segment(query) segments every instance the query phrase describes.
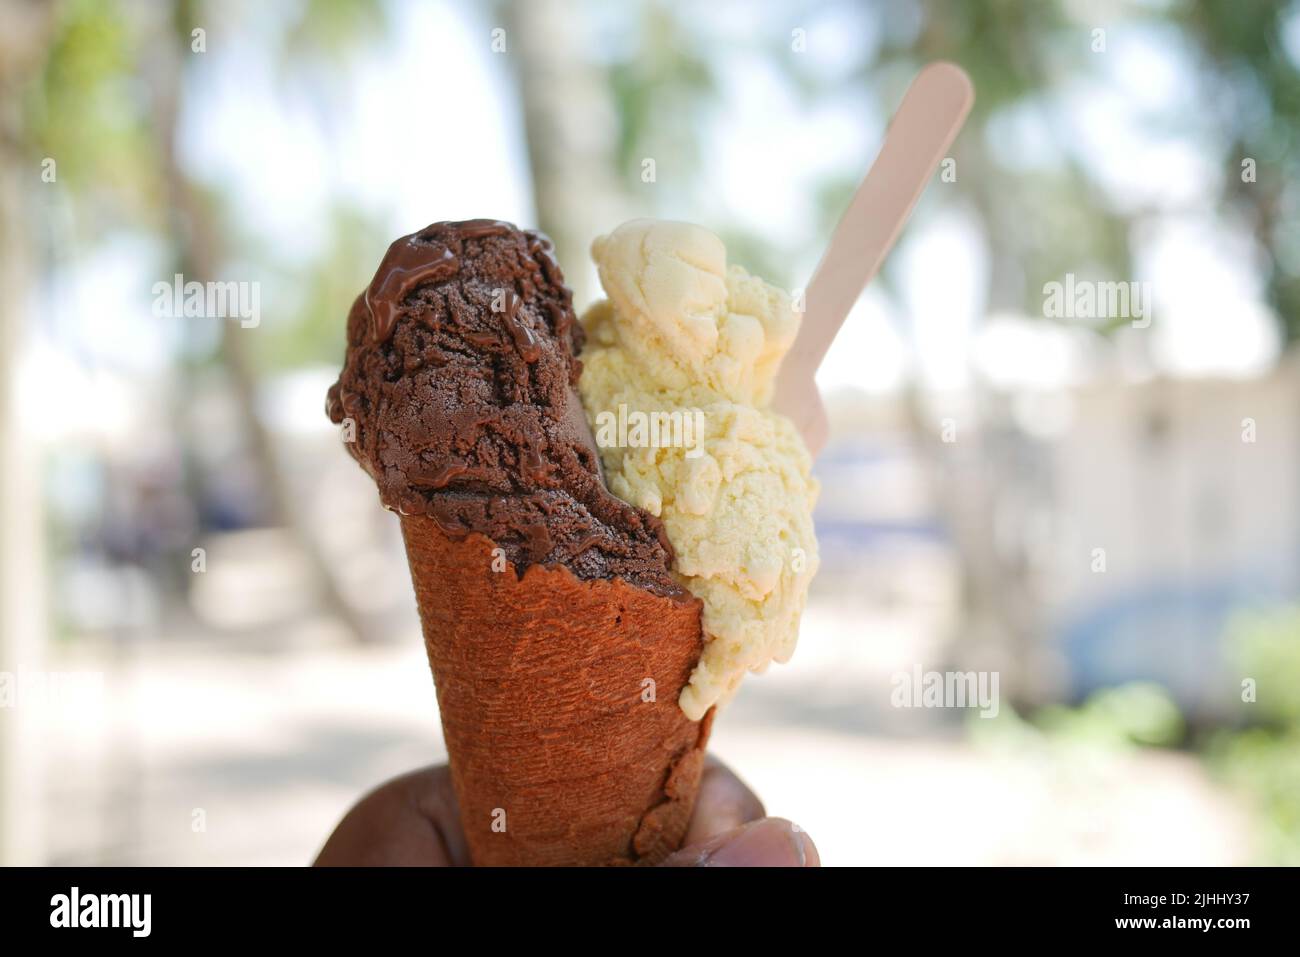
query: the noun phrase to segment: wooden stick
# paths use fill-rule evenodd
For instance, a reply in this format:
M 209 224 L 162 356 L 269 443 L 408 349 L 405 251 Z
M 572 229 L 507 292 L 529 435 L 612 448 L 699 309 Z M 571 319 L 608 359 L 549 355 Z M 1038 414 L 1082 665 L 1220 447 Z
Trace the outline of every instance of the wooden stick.
M 914 206 L 961 127 L 975 98 L 969 77 L 956 65 L 940 61 L 924 68 L 910 85 L 888 128 L 881 150 L 842 218 L 806 290 L 806 309 L 797 338 L 782 365 L 775 388 L 774 408 L 794 420 L 814 458 L 825 444 L 829 425 L 813 377 L 845 318 L 892 248 Z

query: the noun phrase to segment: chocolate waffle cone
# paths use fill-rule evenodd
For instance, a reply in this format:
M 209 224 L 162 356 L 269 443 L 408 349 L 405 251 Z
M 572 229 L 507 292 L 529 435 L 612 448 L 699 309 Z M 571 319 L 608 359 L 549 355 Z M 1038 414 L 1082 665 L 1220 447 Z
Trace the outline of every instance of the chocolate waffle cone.
M 681 845 L 695 803 L 713 714 L 696 723 L 687 719 L 676 702 L 703 648 L 698 599 L 661 597 L 621 580 L 581 580 L 565 567 L 533 565 L 520 576 L 489 539 L 476 533 L 454 541 L 429 517 L 402 516 L 402 528 L 468 847 L 475 865 L 604 865 L 657 863 Z

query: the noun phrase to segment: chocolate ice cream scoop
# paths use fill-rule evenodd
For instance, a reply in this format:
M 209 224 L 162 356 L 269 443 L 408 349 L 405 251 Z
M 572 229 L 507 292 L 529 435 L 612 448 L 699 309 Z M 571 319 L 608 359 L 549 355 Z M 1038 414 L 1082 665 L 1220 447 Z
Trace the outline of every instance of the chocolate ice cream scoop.
M 520 573 L 533 564 L 565 565 L 581 580 L 619 578 L 660 595 L 683 595 L 668 570 L 673 557 L 658 519 L 615 498 L 602 484 L 596 451 L 576 391 L 582 334 L 550 242 L 544 235 L 492 220 L 436 223 L 392 243 L 366 291 L 355 300 L 348 318 L 345 367 L 328 395 L 327 412 L 335 424 L 351 423 L 349 451 L 376 480 L 383 505 L 406 515 L 428 515 L 453 539 L 479 532 L 497 544 Z

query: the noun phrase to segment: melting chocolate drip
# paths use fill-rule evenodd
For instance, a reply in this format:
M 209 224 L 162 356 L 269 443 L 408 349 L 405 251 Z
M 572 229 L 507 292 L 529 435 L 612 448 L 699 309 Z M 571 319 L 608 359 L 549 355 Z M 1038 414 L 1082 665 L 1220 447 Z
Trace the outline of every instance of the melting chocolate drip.
M 507 234 L 515 230 L 511 224 L 496 220 L 478 219 L 461 222 L 441 222 L 394 241 L 389 247 L 364 295 L 365 306 L 370 314 L 374 341 L 383 343 L 391 336 L 402 301 L 420 285 L 448 280 L 460 270 L 459 247 L 463 241 Z
M 563 276 L 557 259 L 554 254 L 554 246 L 548 238 L 534 231 L 529 231 L 525 233 L 529 239 L 528 251 L 531 257 L 541 260 L 546 279 L 550 284 L 563 287 Z
M 471 239 L 480 238 L 511 233 L 516 228 L 511 224 L 500 220 L 484 219 L 476 219 L 455 223 L 440 223 L 435 225 L 439 227 L 453 227 L 462 239 Z
M 553 302 L 549 302 L 548 307 L 551 317 L 553 330 L 557 337 L 562 337 L 568 333 L 573 323 L 573 314 L 571 309 L 566 309 Z
M 512 290 L 505 290 L 505 310 L 504 317 L 505 325 L 521 357 L 528 364 L 536 363 L 541 358 L 542 346 L 532 329 L 519 315 L 524 300 Z
M 387 341 L 392 332 L 401 302 L 421 284 L 449 279 L 459 271 L 460 263 L 454 251 L 448 246 L 438 243 L 431 244 L 421 241 L 418 233 L 398 239 L 391 244 L 364 295 L 364 301 L 371 318 L 373 339 L 377 342 Z
M 407 472 L 407 476 L 413 485 L 432 490 L 440 489 L 448 485 L 456 478 L 477 473 L 483 471 L 471 468 L 467 463 L 453 460 L 438 468 L 424 469 L 410 468 Z

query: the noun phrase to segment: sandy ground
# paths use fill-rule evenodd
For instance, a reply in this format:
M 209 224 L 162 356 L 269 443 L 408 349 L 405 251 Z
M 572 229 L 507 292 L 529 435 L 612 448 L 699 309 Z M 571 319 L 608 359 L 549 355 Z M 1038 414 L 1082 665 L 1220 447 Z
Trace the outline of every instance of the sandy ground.
M 42 828 L 49 862 L 72 864 L 301 864 L 309 862 L 337 819 L 364 790 L 390 776 L 444 758 L 431 684 L 417 633 L 368 648 L 345 644 L 323 623 L 307 622 L 265 640 L 177 640 L 124 647 L 85 643 L 53 656 L 53 668 L 104 672 L 103 694 L 79 696 L 44 708 L 40 717 L 42 802 L 26 811 L 32 827 Z M 713 750 L 749 780 L 772 813 L 791 818 L 813 834 L 826 864 L 1132 864 L 1211 865 L 1249 862 L 1249 829 L 1241 809 L 1209 779 L 1195 758 L 1148 751 L 1090 752 L 1044 745 L 993 747 L 972 742 L 951 714 L 894 711 L 888 705 L 889 622 L 877 622 L 870 646 L 851 639 L 864 625 L 813 614 L 794 662 L 751 680 L 718 722 Z

